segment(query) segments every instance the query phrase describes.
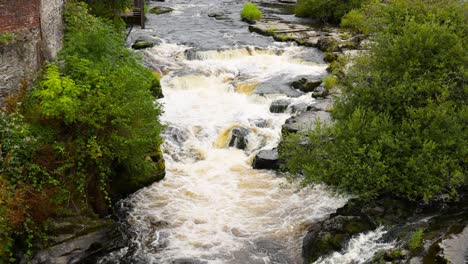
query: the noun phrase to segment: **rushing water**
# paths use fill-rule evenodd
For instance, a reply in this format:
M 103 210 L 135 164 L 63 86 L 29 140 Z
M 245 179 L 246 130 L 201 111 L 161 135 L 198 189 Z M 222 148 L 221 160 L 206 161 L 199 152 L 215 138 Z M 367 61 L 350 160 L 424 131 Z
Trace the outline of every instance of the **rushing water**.
M 251 169 L 251 163 L 258 150 L 275 148 L 279 142 L 282 125 L 292 113 L 276 114 L 270 113 L 269 108 L 272 101 L 286 95 L 276 94 L 274 89 L 265 88 L 261 94 L 255 93 L 255 89 L 265 83 L 280 85 L 299 76 L 324 76 L 326 67 L 321 53 L 314 49 L 285 44 L 274 43 L 272 39 L 249 33 L 246 25 L 239 21 L 238 15 L 243 1 L 183 1 L 165 3 L 175 8 L 175 13 L 159 16 L 149 16 L 148 29 L 132 32 L 131 39 L 143 34 L 162 37 L 162 44 L 143 52 L 143 56 L 148 66 L 165 73 L 162 82 L 164 98 L 159 101 L 165 109 L 161 120 L 167 127 L 164 137 L 164 156 L 166 160 L 167 174 L 166 179 L 138 192 L 124 204 L 131 204 L 126 221 L 132 234 L 132 246 L 107 257 L 115 260 L 125 256 L 132 263 L 175 263 L 184 259 L 197 260 L 209 263 L 301 263 L 300 250 L 302 239 L 309 225 L 331 213 L 346 202 L 346 198 L 335 195 L 320 185 L 303 189 L 274 172 Z M 250 132 L 247 137 L 248 143 L 245 150 L 228 147 L 232 129 L 237 127 L 247 128 Z M 348 251 L 352 251 L 355 244 L 374 245 L 377 240 L 363 237 L 353 240 Z M 291 99 L 294 104 L 302 103 L 313 104 L 314 100 L 308 93 Z M 208 17 L 207 12 L 224 12 L 229 19 L 221 21 Z M 340 263 L 340 255 L 333 255 L 328 263 Z M 353 259 L 344 251 L 342 260 Z M 368 235 L 380 236 L 379 230 Z

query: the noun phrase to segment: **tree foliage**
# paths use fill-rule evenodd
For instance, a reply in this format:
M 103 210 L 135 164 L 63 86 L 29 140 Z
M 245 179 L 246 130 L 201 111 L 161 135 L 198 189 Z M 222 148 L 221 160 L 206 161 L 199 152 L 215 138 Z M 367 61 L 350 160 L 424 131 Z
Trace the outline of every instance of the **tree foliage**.
M 347 13 L 353 9 L 358 8 L 364 3 L 369 1 L 365 0 L 299 0 L 295 10 L 296 15 L 302 17 L 309 17 L 321 20 L 323 22 L 328 22 L 336 24 L 340 23 L 342 17 Z
M 12 256 L 13 248 L 24 247 L 31 250 L 33 239 L 39 235 L 47 219 L 60 210 L 89 211 L 102 215 L 109 214 L 110 197 L 120 195 L 117 191 L 131 192 L 130 186 L 139 186 L 153 182 L 154 176 L 163 170 L 160 149 L 161 139 L 159 135 L 162 127 L 158 120 L 161 110 L 155 99 L 161 95 L 159 81 L 150 70 L 141 65 L 135 54 L 124 46 L 123 30 L 109 21 L 90 15 L 86 4 L 72 1 L 67 4 L 65 15 L 66 30 L 64 46 L 57 61 L 48 65 L 43 71 L 36 85 L 23 102 L 21 113 L 1 113 L 0 130 L 0 263 Z M 116 187 L 116 182 L 124 182 L 127 188 Z M 75 208 L 69 208 L 70 202 Z
M 403 197 L 412 200 L 428 200 L 436 197 L 449 198 L 455 196 L 457 188 L 467 185 L 468 134 L 467 130 L 468 110 L 468 91 L 465 85 L 467 57 L 465 49 L 467 40 L 466 5 L 463 1 L 422 1 L 396 0 L 386 4 L 378 4 L 370 9 L 376 11 L 365 23 L 371 30 L 373 44 L 369 53 L 358 58 L 343 81 L 344 95 L 334 103 L 334 123 L 330 125 L 319 125 L 309 136 L 309 145 L 305 147 L 295 145 L 302 140 L 300 136 L 292 136 L 286 140 L 283 154 L 288 160 L 289 167 L 294 171 L 303 171 L 308 182 L 323 182 L 344 190 L 370 197 L 387 194 Z

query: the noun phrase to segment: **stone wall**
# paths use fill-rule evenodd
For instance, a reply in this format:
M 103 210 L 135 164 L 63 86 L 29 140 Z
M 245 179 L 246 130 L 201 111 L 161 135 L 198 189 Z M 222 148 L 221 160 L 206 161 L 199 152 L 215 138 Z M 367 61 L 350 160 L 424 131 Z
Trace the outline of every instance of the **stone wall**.
M 63 35 L 63 12 L 64 0 L 0 0 L 0 34 L 7 32 L 15 34 L 15 39 L 7 44 L 0 44 L 0 106 L 2 106 L 6 97 L 17 92 L 22 82 L 30 83 L 36 75 L 36 73 L 46 61 L 54 59 L 61 48 Z

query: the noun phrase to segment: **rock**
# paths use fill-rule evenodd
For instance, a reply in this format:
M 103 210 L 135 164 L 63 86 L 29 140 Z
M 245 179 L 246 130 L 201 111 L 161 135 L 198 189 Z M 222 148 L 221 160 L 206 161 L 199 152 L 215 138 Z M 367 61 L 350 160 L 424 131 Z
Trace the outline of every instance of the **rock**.
M 229 144 L 230 147 L 233 147 L 244 150 L 247 146 L 248 145 L 248 141 L 247 137 L 249 133 L 250 134 L 251 131 L 250 130 L 245 128 L 240 127 L 238 128 L 233 128 L 231 132 L 232 135 Z
M 347 243 L 352 236 L 365 231 L 375 229 L 376 227 L 373 223 L 364 217 L 360 216 L 347 216 L 337 215 L 314 225 L 303 239 L 303 244 L 302 253 L 305 263 L 313 263 L 320 257 L 336 251 L 340 251 Z
M 322 85 L 322 78 L 315 78 L 311 79 L 305 78 L 303 77 L 291 83 L 291 87 L 292 87 L 305 93 L 312 92 L 313 92 L 315 88 L 317 88 L 321 83 Z
M 275 147 L 275 149 L 269 150 L 261 150 L 255 157 L 251 166 L 255 169 L 256 169 L 279 170 L 281 166 L 284 162 L 281 160 L 280 161 L 278 151 Z
M 298 104 L 293 104 L 290 106 L 292 114 L 297 114 L 310 110 L 311 106 L 307 103 L 296 103 Z
M 320 85 L 313 91 L 312 96 L 314 98 L 325 98 L 329 95 L 329 91 L 322 85 Z
M 180 258 L 182 259 L 177 259 L 172 261 L 171 263 L 174 264 L 205 264 L 208 262 L 189 258 Z
M 149 13 L 158 15 L 171 12 L 174 10 L 172 8 L 160 6 L 156 6 L 149 10 Z
M 302 95 L 304 93 L 294 89 L 289 85 L 293 81 L 290 76 L 288 76 L 285 74 L 281 74 L 259 84 L 255 89 L 255 93 L 258 94 L 282 94 L 286 95 L 290 97 L 298 97 Z
M 336 51 L 334 50 L 338 47 L 338 43 L 336 39 L 332 37 L 323 37 L 319 39 L 317 43 L 317 47 L 322 51 Z
M 267 120 L 263 119 L 251 119 L 253 120 L 249 120 L 249 122 L 250 124 L 260 128 L 266 128 L 268 126 L 269 122 Z
M 31 260 L 30 263 L 35 264 L 50 263 L 54 263 L 58 264 L 63 263 L 94 263 L 91 259 L 96 260 L 96 256 L 101 256 L 109 252 L 116 250 L 125 246 L 124 240 L 122 234 L 118 229 L 116 224 L 111 224 L 89 233 L 79 236 L 38 252 Z
M 243 17 L 241 20 L 251 25 L 253 25 L 257 23 L 257 21 L 255 20 L 251 20 Z
M 210 13 L 209 12 L 208 17 L 216 18 L 214 19 L 221 20 L 225 20 L 229 19 L 224 13 L 218 12 L 214 12 L 216 13 Z
M 467 260 L 468 254 L 468 226 L 466 226 L 461 233 L 455 235 L 451 235 L 440 243 L 440 246 L 443 252 L 443 257 L 451 263 L 463 263 Z
M 270 107 L 270 112 L 275 113 L 284 113 L 287 109 L 291 102 L 289 101 L 291 100 L 283 99 L 279 99 L 274 101 L 273 101 Z
M 155 45 L 154 43 L 145 41 L 139 41 L 138 43 L 138 41 L 133 44 L 132 43 L 132 48 L 136 50 L 138 50 L 154 47 Z
M 306 133 L 311 130 L 315 129 L 315 125 L 317 118 L 323 122 L 328 122 L 332 119 L 330 113 L 323 111 L 313 111 L 317 109 L 314 108 L 309 111 L 304 112 L 298 115 L 292 117 L 286 120 L 285 124 L 283 125 L 282 130 L 283 135 L 289 133 Z

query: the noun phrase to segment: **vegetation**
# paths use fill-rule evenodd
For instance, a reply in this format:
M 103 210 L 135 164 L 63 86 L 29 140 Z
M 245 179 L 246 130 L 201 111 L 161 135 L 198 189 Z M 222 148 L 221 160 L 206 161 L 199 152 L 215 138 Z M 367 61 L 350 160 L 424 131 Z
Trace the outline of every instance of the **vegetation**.
M 115 16 L 119 13 L 132 6 L 133 2 L 132 0 L 84 0 L 89 6 L 93 14 L 103 17 L 111 18 Z
M 30 254 L 33 240 L 42 237 L 42 231 L 51 216 L 70 210 L 77 213 L 88 211 L 101 215 L 109 214 L 110 198 L 133 191 L 140 186 L 151 183 L 162 174 L 164 169 L 159 148 L 161 141 L 159 134 L 162 128 L 158 121 L 160 109 L 154 99 L 161 95 L 159 80 L 152 72 L 141 65 L 133 53 L 124 46 L 124 37 L 121 29 L 102 19 L 89 15 L 86 4 L 72 2 L 67 5 L 65 14 L 66 30 L 64 47 L 57 62 L 48 64 L 32 93 L 14 97 L 23 104 L 8 103 L 11 113 L 1 113 L 0 128 L 0 217 L 0 263 L 14 257 L 12 249 L 26 248 Z
M 339 24 L 343 16 L 353 9 L 359 8 L 363 4 L 369 1 L 365 0 L 299 0 L 295 10 L 296 15 L 302 17 L 309 17 L 321 20 L 323 22 L 328 22 L 332 23 Z
M 422 229 L 416 229 L 412 234 L 408 242 L 407 247 L 408 249 L 412 250 L 416 250 L 422 247 L 424 230 Z
M 262 19 L 262 14 L 261 12 L 255 4 L 251 3 L 246 3 L 243 8 L 242 12 L 241 13 L 241 18 L 248 21 L 254 21 Z
M 0 34 L 0 44 L 4 44 L 4 45 L 8 44 L 12 42 L 16 39 L 16 35 L 14 33 L 8 32 L 3 32 L 1 33 Z
M 468 91 L 465 85 L 467 58 L 465 48 L 467 43 L 466 32 L 468 23 L 465 14 L 468 4 L 455 0 L 424 1 L 397 0 L 382 4 L 376 3 L 371 7 L 366 7 L 365 11 L 373 10 L 372 15 L 363 24 L 371 30 L 373 43 L 368 54 L 356 59 L 342 83 L 343 96 L 334 103 L 333 115 L 335 122 L 329 125 L 319 124 L 308 136 L 309 145 L 298 144 L 305 141 L 302 135 L 292 135 L 286 139 L 281 150 L 282 156 L 287 159 L 287 166 L 294 172 L 304 173 L 306 183 L 319 182 L 334 186 L 338 189 L 361 195 L 365 198 L 373 198 L 382 195 L 390 195 L 418 201 L 426 201 L 435 198 L 449 199 L 457 196 L 457 189 L 468 184 L 467 168 L 468 142 L 467 122 L 468 118 Z

